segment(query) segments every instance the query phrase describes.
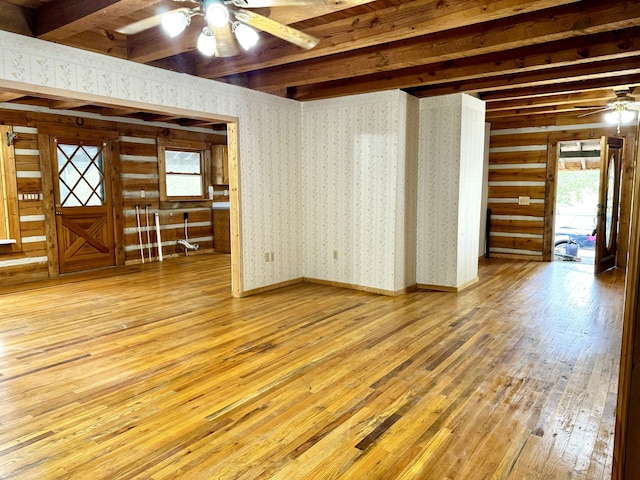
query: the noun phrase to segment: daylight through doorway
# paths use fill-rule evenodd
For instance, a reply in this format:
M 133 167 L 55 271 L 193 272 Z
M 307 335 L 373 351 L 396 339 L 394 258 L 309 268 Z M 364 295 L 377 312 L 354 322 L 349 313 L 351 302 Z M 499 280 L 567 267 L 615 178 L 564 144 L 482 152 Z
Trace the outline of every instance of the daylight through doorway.
M 596 238 L 595 232 L 600 176 L 600 157 L 601 143 L 599 139 L 593 140 L 563 141 L 558 143 L 558 170 L 556 180 L 556 191 L 554 239 L 554 261 L 560 261 L 570 265 L 594 265 Z

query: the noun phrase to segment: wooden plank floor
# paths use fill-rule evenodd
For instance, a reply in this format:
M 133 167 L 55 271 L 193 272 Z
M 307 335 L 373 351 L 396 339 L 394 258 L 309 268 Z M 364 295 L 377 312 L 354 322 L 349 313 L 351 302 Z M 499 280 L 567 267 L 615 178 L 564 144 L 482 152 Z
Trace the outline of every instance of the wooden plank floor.
M 243 299 L 231 299 L 229 255 L 198 255 L 0 290 L 0 478 L 7 479 L 382 479 L 610 479 L 622 315 L 623 272 L 607 272 L 599 277 L 564 265 L 492 260 L 481 262 L 479 283 L 458 294 L 422 292 L 391 298 L 326 286 L 301 284 Z

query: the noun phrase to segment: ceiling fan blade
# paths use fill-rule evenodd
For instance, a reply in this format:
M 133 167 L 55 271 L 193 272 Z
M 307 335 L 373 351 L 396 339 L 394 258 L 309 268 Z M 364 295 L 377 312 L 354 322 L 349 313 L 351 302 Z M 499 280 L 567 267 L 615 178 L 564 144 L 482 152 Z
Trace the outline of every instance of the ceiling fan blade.
M 310 49 L 317 45 L 319 39 L 310 35 L 275 21 L 251 11 L 241 9 L 234 12 L 236 19 L 241 22 L 294 44 L 304 49 Z
M 240 8 L 255 8 L 278 7 L 287 7 L 327 5 L 329 0 L 232 0 L 232 4 Z
M 144 19 L 129 24 L 119 28 L 115 29 L 116 32 L 127 35 L 131 35 L 136 34 L 149 29 L 160 25 L 162 21 L 162 17 L 167 13 L 180 12 L 180 11 L 189 12 L 190 9 L 184 7 L 160 13 Z
M 119 28 L 115 29 L 116 32 L 127 35 L 132 35 L 146 30 L 152 28 L 161 24 L 162 15 L 154 15 L 154 16 L 135 22 L 129 24 Z
M 578 116 L 577 118 L 585 117 L 591 115 L 592 115 L 610 110 L 612 110 L 608 107 L 606 108 L 601 108 L 600 110 L 596 110 L 596 111 L 586 113 Z
M 213 30 L 216 39 L 217 49 L 216 57 L 230 57 L 239 54 L 240 52 L 234 36 L 232 32 L 231 25 L 228 24 L 223 27 L 214 27 Z

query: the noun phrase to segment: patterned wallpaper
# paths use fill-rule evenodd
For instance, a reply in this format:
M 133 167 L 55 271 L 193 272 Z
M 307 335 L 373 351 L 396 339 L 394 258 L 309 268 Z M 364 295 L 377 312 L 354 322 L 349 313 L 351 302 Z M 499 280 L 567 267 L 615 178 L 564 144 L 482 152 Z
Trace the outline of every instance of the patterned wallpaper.
M 0 36 L 0 86 L 26 91 L 34 91 L 111 104 L 152 109 L 163 112 L 189 115 L 198 112 L 224 119 L 239 118 L 239 153 L 243 224 L 242 244 L 244 289 L 249 290 L 301 276 L 300 204 L 296 200 L 299 195 L 299 160 L 300 106 L 297 102 L 210 80 L 198 78 L 1 31 Z M 264 252 L 274 252 L 274 262 L 264 263 Z
M 407 189 L 405 183 L 415 164 L 417 149 L 407 144 L 408 139 L 417 143 L 416 121 L 407 123 L 407 116 L 417 115 L 417 104 L 403 92 L 391 91 L 336 99 L 307 102 L 303 104 L 303 195 L 304 227 L 303 248 L 304 276 L 311 278 L 328 280 L 389 291 L 395 291 L 405 287 L 408 278 L 411 285 L 415 284 L 413 246 L 405 244 L 407 229 L 410 239 L 415 209 L 411 200 L 406 200 L 407 195 L 413 195 L 411 188 Z
M 416 284 L 416 245 L 417 223 L 417 194 L 419 127 L 419 100 L 413 96 L 405 95 L 406 102 L 401 103 L 401 113 L 400 118 L 404 120 L 401 126 L 404 130 L 404 141 L 400 144 L 403 153 L 399 156 L 399 173 L 396 178 L 397 183 L 396 192 L 396 203 L 398 207 L 398 213 L 395 218 L 396 224 L 395 230 L 396 238 L 397 259 L 402 261 L 396 261 L 394 292 Z
M 398 91 L 392 91 L 304 103 L 289 100 L 206 79 L 198 78 L 0 31 L 0 86 L 78 99 L 186 115 L 196 112 L 220 119 L 238 119 L 242 226 L 243 290 L 251 290 L 304 276 L 394 292 L 417 283 L 456 285 L 474 269 L 470 262 L 457 266 L 458 260 L 472 250 L 477 268 L 478 224 L 472 215 L 466 220 L 476 225 L 473 235 L 459 236 L 460 211 L 476 202 L 474 189 L 459 189 L 459 180 L 476 178 L 475 151 L 482 152 L 475 139 L 484 128 L 474 125 L 484 107 L 481 101 L 457 95 L 425 102 Z M 469 144 L 461 145 L 460 132 L 469 137 Z M 454 161 L 461 153 L 466 156 L 460 162 Z
M 462 115 L 460 133 L 461 146 L 460 161 L 460 185 L 458 206 L 459 210 L 458 248 L 457 255 L 457 286 L 461 285 L 475 279 L 478 274 L 478 261 L 480 221 L 482 212 L 485 208 L 482 201 L 483 174 L 484 170 L 486 141 L 485 130 L 485 103 L 468 95 L 461 95 L 462 105 Z
M 477 269 L 484 143 L 484 103 L 467 95 L 455 94 L 433 98 L 425 98 L 420 101 L 420 125 L 418 181 L 417 264 L 417 284 L 457 287 L 474 279 L 477 275 Z
M 241 158 L 242 222 L 243 226 L 245 270 L 254 265 L 251 285 L 244 284 L 249 289 L 302 277 L 302 212 L 299 198 L 301 189 L 300 158 L 300 136 L 301 114 L 299 105 L 294 103 L 292 108 L 284 108 L 266 103 L 247 103 L 241 119 L 240 139 L 241 153 L 247 142 L 253 147 L 249 159 L 246 153 Z M 273 261 L 265 262 L 265 254 L 273 253 Z

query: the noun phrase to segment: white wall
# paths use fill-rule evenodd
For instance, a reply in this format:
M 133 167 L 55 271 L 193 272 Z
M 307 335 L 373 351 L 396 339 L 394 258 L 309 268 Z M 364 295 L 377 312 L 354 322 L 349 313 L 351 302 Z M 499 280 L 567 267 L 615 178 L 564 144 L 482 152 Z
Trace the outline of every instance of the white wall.
M 239 118 L 239 153 L 243 224 L 242 239 L 242 276 L 246 290 L 301 277 L 301 227 L 299 162 L 300 106 L 297 102 L 205 79 L 194 77 L 14 34 L 0 31 L 0 86 L 28 92 L 32 91 L 69 98 L 189 116 L 206 115 L 223 119 Z M 264 263 L 265 251 L 275 252 L 275 263 Z
M 456 288 L 476 279 L 478 253 L 484 147 L 484 102 L 463 94 L 420 99 L 420 125 L 418 181 L 417 252 L 417 284 Z
M 407 122 L 407 118 L 417 115 L 416 101 L 398 90 L 303 103 L 303 135 L 302 154 L 304 230 L 303 257 L 305 277 L 332 281 L 393 292 L 415 283 L 414 251 L 415 187 L 410 186 L 415 180 L 416 151 L 417 139 L 416 121 Z
M 479 231 L 482 206 L 482 197 L 485 151 L 485 103 L 468 95 L 461 95 L 462 107 L 460 138 L 461 143 L 458 218 L 457 286 L 464 285 L 477 278 L 478 270 Z

